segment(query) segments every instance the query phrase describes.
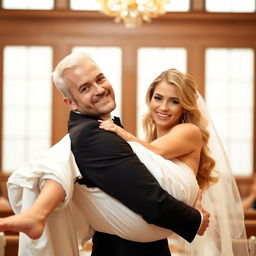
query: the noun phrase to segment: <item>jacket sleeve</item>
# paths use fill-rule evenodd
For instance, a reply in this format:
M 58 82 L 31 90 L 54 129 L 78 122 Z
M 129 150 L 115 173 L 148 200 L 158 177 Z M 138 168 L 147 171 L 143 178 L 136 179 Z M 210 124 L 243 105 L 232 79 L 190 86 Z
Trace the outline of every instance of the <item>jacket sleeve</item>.
M 85 126 L 80 126 L 78 130 L 70 128 L 71 145 L 78 167 L 83 177 L 88 180 L 93 184 L 120 201 L 134 212 L 142 216 L 148 223 L 157 225 L 171 230 L 190 242 L 194 239 L 201 222 L 201 214 L 195 209 L 174 198 L 161 188 L 159 184 L 153 176 L 133 152 L 130 146 L 120 137 L 113 133 L 99 129 L 97 121 L 93 121 Z

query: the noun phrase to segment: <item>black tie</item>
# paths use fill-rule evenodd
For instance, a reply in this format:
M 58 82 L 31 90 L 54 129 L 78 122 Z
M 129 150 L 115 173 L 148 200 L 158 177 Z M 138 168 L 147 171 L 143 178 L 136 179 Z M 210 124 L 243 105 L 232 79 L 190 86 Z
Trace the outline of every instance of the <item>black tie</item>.
M 123 128 L 123 126 L 122 126 L 120 118 L 116 116 L 114 116 L 113 119 L 112 119 L 115 124 Z

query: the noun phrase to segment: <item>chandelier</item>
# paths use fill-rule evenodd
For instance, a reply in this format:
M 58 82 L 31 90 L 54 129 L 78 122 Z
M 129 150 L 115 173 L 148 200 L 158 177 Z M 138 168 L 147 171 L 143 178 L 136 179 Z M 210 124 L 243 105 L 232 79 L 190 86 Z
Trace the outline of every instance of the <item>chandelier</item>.
M 141 25 L 143 21 L 144 22 L 150 22 L 152 18 L 158 17 L 160 15 L 164 14 L 166 11 L 164 7 L 171 0 L 96 0 L 101 3 L 101 12 L 109 16 L 114 17 L 114 22 L 119 22 L 124 21 L 125 27 L 130 28 L 134 28 Z

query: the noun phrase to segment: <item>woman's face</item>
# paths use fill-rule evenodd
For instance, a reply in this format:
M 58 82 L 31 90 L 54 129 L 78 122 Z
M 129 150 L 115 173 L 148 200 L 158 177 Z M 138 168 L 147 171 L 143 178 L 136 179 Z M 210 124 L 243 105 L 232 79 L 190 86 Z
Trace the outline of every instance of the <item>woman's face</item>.
M 180 123 L 181 116 L 183 111 L 183 107 L 180 104 L 180 102 L 178 96 L 176 87 L 173 85 L 171 85 L 164 81 L 161 81 L 156 87 L 150 102 L 149 107 L 150 108 L 151 116 L 155 122 L 157 129 L 161 128 L 163 130 L 169 131 L 171 128 Z

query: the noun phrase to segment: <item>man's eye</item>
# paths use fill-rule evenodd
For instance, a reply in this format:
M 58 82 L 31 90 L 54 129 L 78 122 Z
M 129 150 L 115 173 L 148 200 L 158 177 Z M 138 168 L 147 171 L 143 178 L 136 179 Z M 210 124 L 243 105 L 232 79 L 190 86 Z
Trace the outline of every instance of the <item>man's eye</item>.
M 103 75 L 101 78 L 100 76 L 97 80 L 98 83 L 104 82 L 105 81 L 105 77 Z
M 82 94 L 84 92 L 87 92 L 89 89 L 89 87 L 83 87 L 81 90 Z

